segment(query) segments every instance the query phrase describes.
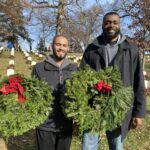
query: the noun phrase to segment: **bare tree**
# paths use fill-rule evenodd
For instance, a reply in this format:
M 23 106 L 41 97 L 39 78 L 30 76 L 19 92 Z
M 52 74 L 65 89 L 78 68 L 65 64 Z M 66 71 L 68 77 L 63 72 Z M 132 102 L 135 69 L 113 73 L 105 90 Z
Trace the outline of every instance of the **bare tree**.
M 86 47 L 97 34 L 100 34 L 101 28 L 101 22 L 102 18 L 101 17 L 103 13 L 103 9 L 94 5 L 89 8 L 84 10 L 83 9 L 79 10 L 74 14 L 69 16 L 68 20 L 66 21 L 64 26 L 65 32 L 65 34 L 69 37 L 71 45 L 72 51 L 78 51 L 83 52 L 83 51 Z
M 84 49 L 91 39 L 96 32 L 97 29 L 98 31 L 101 26 L 100 26 L 98 18 L 102 9 L 96 6 L 94 6 L 87 10 L 81 9 L 81 5 L 82 6 L 85 4 L 86 0 L 21 0 L 23 1 L 16 0 L 16 1 L 18 5 L 18 9 L 20 9 L 22 15 L 22 9 L 25 13 L 24 12 L 24 16 L 20 17 L 22 22 L 31 29 L 33 26 L 34 30 L 30 31 L 38 37 L 43 39 L 44 43 L 46 43 L 46 41 L 49 37 L 51 35 L 55 35 L 67 33 L 69 37 L 74 48 L 78 51 L 81 51 L 81 49 Z M 73 8 L 77 12 L 73 13 Z M 78 11 L 79 7 L 81 11 Z
M 68 6 L 80 0 L 73 1 L 75 0 L 52 0 L 49 2 L 50 1 L 40 0 L 41 1 L 37 0 L 31 0 L 30 2 L 26 0 L 24 0 L 24 4 L 29 10 L 30 8 L 30 12 L 28 18 L 28 22 L 30 18 L 31 20 L 31 15 L 36 11 L 38 10 L 36 9 L 42 9 L 43 11 L 47 10 L 47 13 L 49 10 L 49 15 L 50 17 L 48 18 L 56 18 L 54 19 L 49 19 L 54 21 L 52 22 L 54 23 L 51 22 L 52 27 L 55 23 L 55 32 L 56 36 L 58 34 L 62 34 L 63 32 L 63 26 L 65 19 L 65 9 L 67 9 L 67 5 Z
M 150 33 L 150 22 L 149 24 L 150 16 L 150 1 L 148 0 L 132 0 L 128 1 L 122 0 L 124 1 L 122 6 L 120 10 L 123 12 L 122 15 L 122 17 L 130 17 L 132 20 L 132 22 L 130 26 L 128 27 L 132 30 L 134 30 L 134 35 L 135 39 L 139 42 L 139 46 L 141 46 L 141 48 L 147 47 L 148 45 L 147 40 L 149 39 Z
M 8 25 L 11 21 L 11 25 L 12 24 L 16 26 L 21 25 L 23 22 L 22 9 L 21 4 L 19 0 L 8 0 L 10 1 L 6 0 L 5 1 L 3 0 L 0 1 L 0 5 L 1 11 L 0 9 L 1 14 L 0 17 L 1 21 L 0 32 L 2 34 L 8 34 L 7 30 L 8 26 L 6 25 L 8 22 Z M 12 34 L 10 31 L 9 34 Z
M 140 47 L 141 53 L 143 57 L 143 67 L 144 65 L 144 56 L 145 50 L 146 50 L 150 49 L 150 15 L 150 1 L 148 0 L 133 0 L 127 1 L 123 0 L 123 4 L 120 10 L 121 10 L 122 14 L 122 17 L 130 17 L 132 20 L 132 22 L 130 26 L 128 27 L 132 30 L 134 30 L 134 36 L 132 40 L 135 43 Z
M 64 33 L 63 32 L 63 28 L 62 28 L 65 18 L 65 8 L 66 0 L 60 0 L 58 6 L 58 11 L 56 23 L 56 35 Z

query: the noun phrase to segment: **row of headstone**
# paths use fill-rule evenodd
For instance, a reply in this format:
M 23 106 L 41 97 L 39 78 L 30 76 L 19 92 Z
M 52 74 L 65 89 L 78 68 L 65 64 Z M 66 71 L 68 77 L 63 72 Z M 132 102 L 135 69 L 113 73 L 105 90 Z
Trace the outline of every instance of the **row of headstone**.
M 29 53 L 27 52 L 23 52 L 26 60 L 26 63 L 31 65 L 31 67 L 35 65 L 36 65 L 36 63 L 38 62 L 34 61 L 33 60 Z
M 150 62 L 150 56 L 148 55 L 149 56 L 145 56 L 145 62 Z
M 69 55 L 66 57 L 75 63 L 79 63 L 81 61 L 82 57 L 82 56 Z
M 15 61 L 14 60 L 15 56 L 15 52 L 14 48 L 11 48 L 10 54 L 10 58 L 7 69 L 7 76 L 10 76 L 15 74 Z
M 35 55 L 38 60 L 42 60 L 43 59 L 43 55 L 37 52 L 33 52 L 34 56 Z

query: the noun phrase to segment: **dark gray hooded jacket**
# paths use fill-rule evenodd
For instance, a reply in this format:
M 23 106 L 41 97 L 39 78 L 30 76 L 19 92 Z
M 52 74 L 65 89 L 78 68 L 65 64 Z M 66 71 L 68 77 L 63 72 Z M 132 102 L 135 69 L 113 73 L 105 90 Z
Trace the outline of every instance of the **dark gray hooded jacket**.
M 89 45 L 88 46 L 84 53 L 83 58 L 81 62 L 80 67 L 83 68 L 86 64 L 90 65 L 90 67 L 97 71 L 100 69 L 104 69 L 108 66 L 118 66 L 121 73 L 121 78 L 125 86 L 131 86 L 133 89 L 133 97 L 131 101 L 133 107 L 131 107 L 129 111 L 127 113 L 122 123 L 121 130 L 122 135 L 122 139 L 124 139 L 130 127 L 130 122 L 133 116 L 134 117 L 144 118 L 146 111 L 146 104 L 145 91 L 144 82 L 143 71 L 142 67 L 140 63 L 140 58 L 139 54 L 138 49 L 135 45 L 131 44 L 124 36 L 120 35 L 121 36 L 119 41 L 113 45 L 107 45 L 107 44 L 104 39 L 103 35 L 101 35 L 95 39 L 94 42 Z
M 32 76 L 34 76 L 40 80 L 43 80 L 47 82 L 53 89 L 53 95 L 55 98 L 53 108 L 53 113 L 49 115 L 49 118 L 42 124 L 37 128 L 43 130 L 47 131 L 62 132 L 71 131 L 72 129 L 72 121 L 67 119 L 64 115 L 62 111 L 62 109 L 60 105 L 60 96 L 66 79 L 69 79 L 71 75 L 71 73 L 77 70 L 77 66 L 76 65 L 71 63 L 68 59 L 64 59 L 64 63 L 63 63 L 60 68 L 56 63 L 53 58 L 53 56 L 48 56 L 44 61 L 39 63 L 35 65 L 32 71 Z

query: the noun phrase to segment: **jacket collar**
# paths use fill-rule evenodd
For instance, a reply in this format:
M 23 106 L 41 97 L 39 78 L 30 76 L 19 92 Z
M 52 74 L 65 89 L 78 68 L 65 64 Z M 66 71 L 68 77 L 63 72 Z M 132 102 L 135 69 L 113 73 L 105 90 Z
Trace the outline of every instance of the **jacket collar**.
M 103 37 L 101 34 L 100 36 L 96 38 L 93 42 L 94 45 L 98 47 L 97 51 L 104 59 L 105 57 L 105 45 L 106 45 L 103 39 Z M 119 47 L 119 51 L 125 51 L 129 49 L 130 47 L 129 43 L 127 39 L 126 38 L 123 42 L 118 45 Z
M 130 48 L 130 44 L 129 44 L 128 40 L 125 40 L 125 41 L 120 44 L 119 43 L 119 48 L 122 50 L 128 50 Z
M 63 64 L 60 66 L 58 66 L 54 59 L 55 58 L 51 55 L 49 55 L 45 60 L 45 69 L 48 70 L 61 70 L 67 66 L 71 63 L 71 61 L 65 58 Z

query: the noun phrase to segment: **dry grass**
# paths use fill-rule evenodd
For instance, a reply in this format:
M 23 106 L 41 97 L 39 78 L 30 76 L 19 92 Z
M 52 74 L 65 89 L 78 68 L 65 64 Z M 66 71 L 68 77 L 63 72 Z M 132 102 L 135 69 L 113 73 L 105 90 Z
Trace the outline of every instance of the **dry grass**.
M 7 75 L 7 68 L 9 60 L 10 52 L 8 51 L 4 51 L 6 52 L 2 52 L 0 55 L 0 73 L 1 79 L 2 77 Z

